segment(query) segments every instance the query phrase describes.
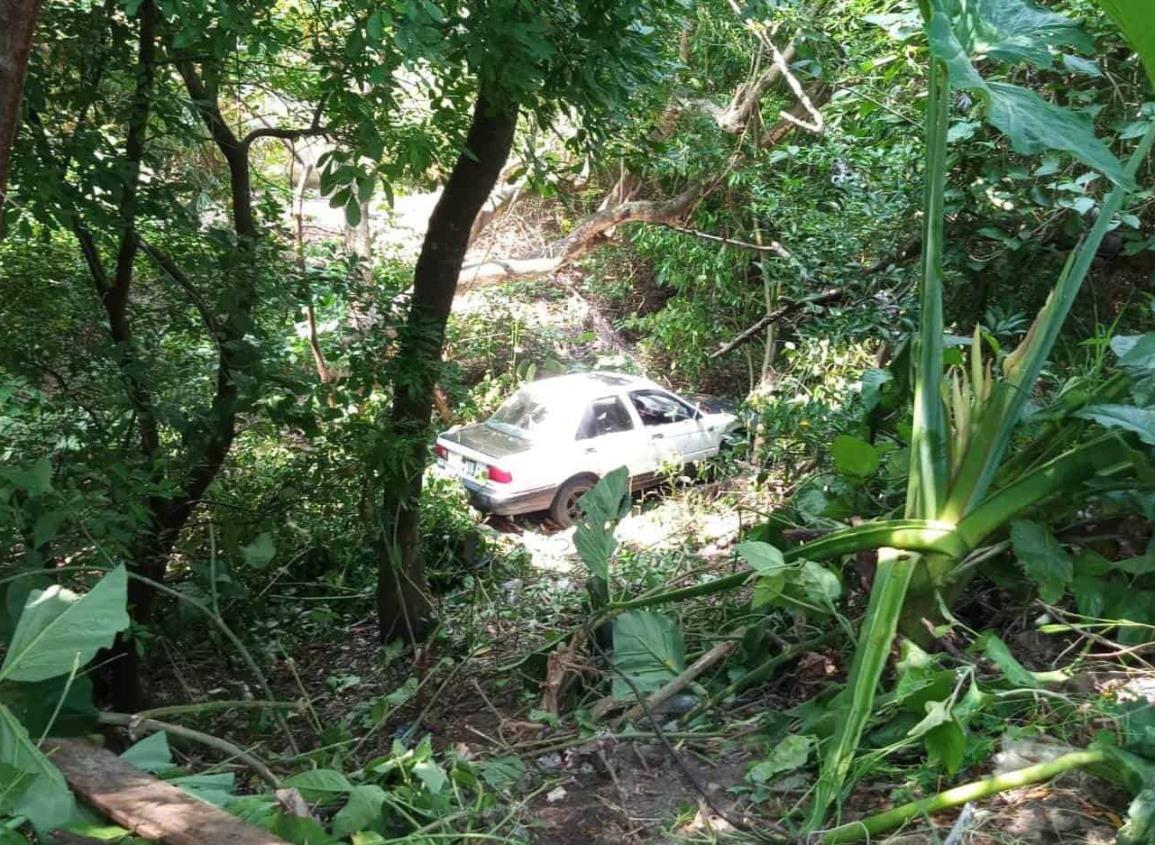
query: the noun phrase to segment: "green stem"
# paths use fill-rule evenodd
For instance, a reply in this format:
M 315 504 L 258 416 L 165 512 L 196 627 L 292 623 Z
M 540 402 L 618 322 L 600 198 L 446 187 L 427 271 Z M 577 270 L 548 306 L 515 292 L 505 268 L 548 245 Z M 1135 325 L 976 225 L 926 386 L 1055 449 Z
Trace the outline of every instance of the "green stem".
M 944 330 L 942 289 L 943 285 L 942 257 L 944 234 L 947 140 L 950 100 L 950 82 L 946 64 L 932 58 L 929 70 L 926 123 L 927 149 L 924 202 L 922 272 L 920 295 L 919 331 L 915 338 L 915 382 L 910 471 L 906 515 L 910 517 L 937 515 L 945 498 L 949 470 L 948 453 L 948 428 L 942 401 L 943 341 Z
M 831 805 L 838 799 L 853 762 L 855 752 L 873 707 L 877 687 L 889 655 L 909 583 L 918 562 L 918 556 L 902 553 L 892 549 L 880 550 L 879 560 L 867 610 L 855 652 L 836 733 L 824 756 L 807 827 L 812 831 L 821 828 Z
M 1079 751 L 1066 754 L 1054 760 L 962 785 L 926 798 L 900 806 L 857 822 L 846 824 L 824 832 L 821 841 L 824 845 L 840 845 L 874 837 L 929 814 L 991 796 L 1003 791 L 1051 779 L 1070 770 L 1107 763 L 1108 755 L 1099 751 Z

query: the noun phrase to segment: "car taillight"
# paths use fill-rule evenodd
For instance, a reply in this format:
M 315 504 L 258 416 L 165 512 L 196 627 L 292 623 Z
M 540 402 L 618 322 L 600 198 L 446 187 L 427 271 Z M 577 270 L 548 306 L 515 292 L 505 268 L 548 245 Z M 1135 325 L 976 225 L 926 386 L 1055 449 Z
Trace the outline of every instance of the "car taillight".
M 513 480 L 512 473 L 494 466 L 488 466 L 488 478 L 493 481 L 501 483 L 508 483 Z
M 433 451 L 437 457 L 444 460 L 448 458 L 448 451 L 446 447 L 439 443 L 434 445 Z

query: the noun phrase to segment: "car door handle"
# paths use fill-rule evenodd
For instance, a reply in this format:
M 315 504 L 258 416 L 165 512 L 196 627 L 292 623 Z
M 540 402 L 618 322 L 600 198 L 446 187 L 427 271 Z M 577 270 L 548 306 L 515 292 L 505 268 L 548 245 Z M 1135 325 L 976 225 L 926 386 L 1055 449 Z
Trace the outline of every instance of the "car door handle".
M 662 439 L 666 436 L 665 435 L 661 433 L 656 433 L 651 436 L 652 441 L 653 440 Z
M 598 451 L 596 447 L 588 447 L 584 449 L 585 454 L 590 454 L 597 453 L 597 450 Z

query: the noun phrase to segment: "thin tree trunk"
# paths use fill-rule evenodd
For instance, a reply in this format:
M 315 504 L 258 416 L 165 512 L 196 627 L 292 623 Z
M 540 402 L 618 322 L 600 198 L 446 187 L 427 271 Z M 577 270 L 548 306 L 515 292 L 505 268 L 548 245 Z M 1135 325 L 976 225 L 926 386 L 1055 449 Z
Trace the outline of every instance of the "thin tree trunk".
M 6 189 L 11 159 L 11 153 L 20 119 L 20 108 L 33 37 L 41 5 L 41 0 L 0 0 L 0 214 L 6 198 Z M 4 232 L 0 226 L 0 237 Z
M 518 107 L 493 102 L 482 89 L 478 95 L 466 144 L 432 213 L 414 275 L 414 289 L 407 325 L 402 335 L 393 382 L 392 424 L 399 444 L 388 472 L 382 507 L 382 534 L 379 538 L 377 600 L 381 639 L 420 639 L 432 629 L 433 617 L 420 546 L 418 509 L 428 451 L 434 391 L 450 313 L 473 222 L 501 174 L 511 149 L 518 116 Z

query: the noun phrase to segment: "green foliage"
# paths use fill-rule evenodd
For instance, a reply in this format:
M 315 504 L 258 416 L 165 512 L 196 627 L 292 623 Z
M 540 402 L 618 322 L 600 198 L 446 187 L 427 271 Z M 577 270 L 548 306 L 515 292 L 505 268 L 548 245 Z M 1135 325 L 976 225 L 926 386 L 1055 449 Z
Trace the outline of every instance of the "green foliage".
M 28 593 L 0 671 L 0 766 L 0 812 L 25 817 L 41 832 L 63 825 L 72 816 L 74 801 L 61 773 L 51 763 L 13 710 L 29 712 L 25 721 L 42 725 L 46 735 L 58 710 L 63 711 L 74 677 L 100 648 L 109 646 L 114 636 L 130 624 L 125 609 L 127 598 L 127 574 L 121 566 L 99 580 L 84 596 L 57 586 Z M 32 702 L 23 694 L 38 686 L 40 695 L 53 690 L 58 697 L 44 697 Z M 68 675 L 65 684 L 54 688 L 37 683 Z M 69 710 L 75 713 L 89 702 L 72 700 Z M 79 688 L 86 694 L 91 690 L 86 683 Z
M 1040 597 L 1048 603 L 1057 602 L 1064 594 L 1073 574 L 1072 561 L 1046 526 L 1035 522 L 1021 520 L 1012 522 L 1010 532 L 1013 549 L 1029 578 L 1037 585 Z
M 613 696 L 620 701 L 633 701 L 637 694 L 652 692 L 677 676 L 685 667 L 685 645 L 680 630 L 674 621 L 661 614 L 644 611 L 628 611 L 615 617 L 613 624 L 613 665 L 618 674 L 613 681 Z
M 99 649 L 110 646 L 115 635 L 128 627 L 129 621 L 125 608 L 128 575 L 122 566 L 101 579 L 88 593 L 81 596 L 58 586 L 31 593 L 28 597 L 0 669 L 0 680 L 35 682 L 77 671 L 88 663 Z

